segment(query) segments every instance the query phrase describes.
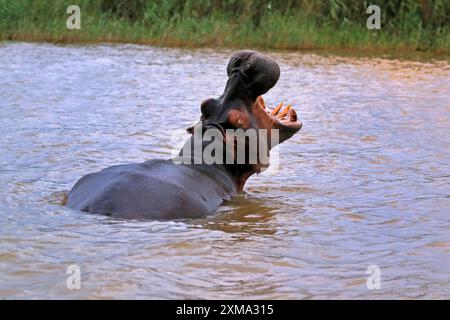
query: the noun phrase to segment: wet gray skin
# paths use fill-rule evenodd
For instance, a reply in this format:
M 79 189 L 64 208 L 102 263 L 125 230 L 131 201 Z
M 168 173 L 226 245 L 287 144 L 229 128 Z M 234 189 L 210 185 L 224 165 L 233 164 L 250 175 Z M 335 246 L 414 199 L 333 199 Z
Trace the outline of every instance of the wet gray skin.
M 215 213 L 224 200 L 228 200 L 242 190 L 247 179 L 253 174 L 259 172 L 262 167 L 258 164 L 195 164 L 176 163 L 171 160 L 150 160 L 143 163 L 112 166 L 101 171 L 84 176 L 76 183 L 68 195 L 67 207 L 91 213 L 124 218 L 155 219 L 172 219 L 201 217 Z M 254 51 L 240 51 L 232 56 L 227 67 L 228 80 L 223 93 L 218 99 L 206 99 L 201 106 L 202 115 L 199 124 L 203 129 L 214 128 L 226 129 L 279 129 L 280 143 L 288 139 L 301 128 L 301 122 L 297 120 L 294 109 L 287 110 L 283 120 L 270 116 L 265 108 L 262 98 L 258 98 L 272 88 L 279 79 L 280 69 L 275 61 Z M 192 144 L 193 136 L 186 142 Z M 181 151 L 180 158 L 187 157 Z

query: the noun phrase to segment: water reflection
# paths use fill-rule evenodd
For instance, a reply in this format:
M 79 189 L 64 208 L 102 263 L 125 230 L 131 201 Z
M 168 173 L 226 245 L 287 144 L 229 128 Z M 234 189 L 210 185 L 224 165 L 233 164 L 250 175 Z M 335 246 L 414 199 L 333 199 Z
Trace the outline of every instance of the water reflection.
M 272 217 L 280 210 L 274 208 L 274 203 L 267 199 L 259 198 L 248 195 L 239 195 L 231 201 L 224 204 L 215 216 L 208 218 L 189 222 L 198 227 L 230 233 L 239 234 L 239 241 L 245 241 L 247 237 L 252 237 L 255 235 L 263 236 L 264 235 L 273 235 L 277 233 L 276 224 Z

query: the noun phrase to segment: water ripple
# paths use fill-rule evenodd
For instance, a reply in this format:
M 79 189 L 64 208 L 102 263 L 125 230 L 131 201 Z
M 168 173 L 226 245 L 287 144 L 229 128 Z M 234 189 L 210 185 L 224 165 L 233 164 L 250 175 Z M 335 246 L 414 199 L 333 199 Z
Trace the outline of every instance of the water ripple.
M 179 142 L 187 137 L 183 130 L 199 118 L 199 103 L 205 98 L 219 95 L 225 83 L 225 66 L 232 51 L 164 49 L 132 45 L 56 46 L 47 44 L 5 43 L 0 48 L 0 149 L 0 297 L 27 298 L 257 298 L 281 299 L 286 298 L 449 298 L 450 242 L 449 197 L 449 116 L 450 70 L 447 61 L 422 62 L 373 58 L 357 58 L 281 52 L 271 53 L 280 63 L 282 75 L 278 84 L 266 97 L 269 106 L 285 100 L 293 103 L 305 126 L 300 134 L 277 148 L 280 166 L 251 179 L 244 194 L 223 205 L 217 215 L 202 219 L 168 222 L 123 220 L 74 212 L 61 206 L 65 194 L 80 176 L 119 163 L 138 162 L 154 158 L 170 158 Z M 66 267 L 72 264 L 80 265 L 82 273 L 82 290 L 66 290 Z M 377 264 L 382 270 L 381 290 L 371 291 L 366 288 L 367 266 Z

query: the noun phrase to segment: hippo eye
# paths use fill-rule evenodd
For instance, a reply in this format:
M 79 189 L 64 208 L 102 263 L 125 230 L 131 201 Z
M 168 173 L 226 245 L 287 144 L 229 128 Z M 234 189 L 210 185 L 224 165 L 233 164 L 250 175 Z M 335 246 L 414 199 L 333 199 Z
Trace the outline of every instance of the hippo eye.
M 217 103 L 216 100 L 211 98 L 212 99 L 207 99 L 202 102 L 201 105 L 201 111 L 202 115 L 205 119 L 210 117 L 215 111 L 217 107 Z

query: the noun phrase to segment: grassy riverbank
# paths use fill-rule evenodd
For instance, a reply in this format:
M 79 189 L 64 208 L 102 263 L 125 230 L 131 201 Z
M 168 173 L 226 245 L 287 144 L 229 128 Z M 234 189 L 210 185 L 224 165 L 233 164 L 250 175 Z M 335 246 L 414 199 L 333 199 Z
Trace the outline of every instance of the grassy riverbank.
M 222 1 L 214 0 L 80 0 L 74 1 L 52 0 L 0 0 L 0 40 L 44 41 L 70 43 L 87 42 L 121 42 L 171 46 L 198 47 L 252 47 L 270 49 L 309 49 L 383 51 L 423 51 L 450 55 L 450 2 L 445 0 L 423 1 L 410 0 L 400 1 L 395 0 L 371 1 L 381 7 L 381 30 L 368 30 L 366 26 L 367 12 L 363 1 L 339 0 L 322 1 L 302 0 L 252 0 L 246 1 L 226 0 Z M 81 9 L 81 30 L 67 30 L 66 25 L 68 5 L 77 3 Z

